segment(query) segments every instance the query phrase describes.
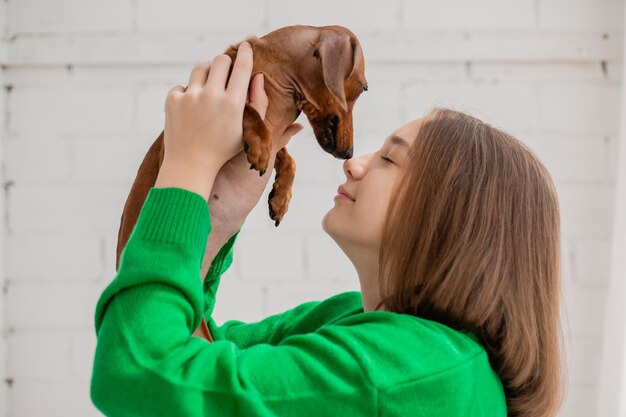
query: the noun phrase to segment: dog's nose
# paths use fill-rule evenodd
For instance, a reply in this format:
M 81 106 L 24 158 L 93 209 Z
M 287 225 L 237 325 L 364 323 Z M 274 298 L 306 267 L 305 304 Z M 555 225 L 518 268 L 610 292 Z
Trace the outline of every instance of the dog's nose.
M 353 146 L 351 146 L 342 156 L 343 159 L 348 159 L 352 158 L 353 154 Z

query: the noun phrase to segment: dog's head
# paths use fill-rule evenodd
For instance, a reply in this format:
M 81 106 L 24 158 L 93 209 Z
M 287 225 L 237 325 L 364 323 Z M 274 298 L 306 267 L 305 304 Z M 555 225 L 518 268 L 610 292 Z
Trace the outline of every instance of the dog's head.
M 337 158 L 348 159 L 353 155 L 353 130 L 352 109 L 359 95 L 368 88 L 365 76 L 365 66 L 363 54 L 359 41 L 352 32 L 342 26 L 326 26 L 318 28 L 318 36 L 314 41 L 303 45 L 304 53 L 297 65 L 296 91 L 295 96 L 297 108 L 304 112 L 313 128 L 316 139 L 323 149 Z
M 347 159 L 351 158 L 353 153 L 353 134 L 352 111 L 355 102 L 361 93 L 367 90 L 364 56 L 359 41 L 351 31 L 344 27 L 335 25 L 319 27 L 303 25 L 295 25 L 277 29 L 260 38 L 252 35 L 246 39 L 254 48 L 254 67 L 269 75 L 276 84 L 281 86 L 281 94 L 286 95 L 293 102 L 296 119 L 301 111 L 305 113 L 312 127 L 316 138 L 321 147 L 327 152 L 338 158 Z M 239 44 L 229 46 L 226 52 L 234 59 Z M 266 76 L 266 89 L 269 81 Z

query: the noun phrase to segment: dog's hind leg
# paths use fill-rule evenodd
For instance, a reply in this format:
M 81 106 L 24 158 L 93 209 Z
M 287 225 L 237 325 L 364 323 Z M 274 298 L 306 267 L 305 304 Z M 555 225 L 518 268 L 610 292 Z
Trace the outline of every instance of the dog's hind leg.
M 295 178 L 295 174 L 296 166 L 295 161 L 287 151 L 286 147 L 282 147 L 278 152 L 275 159 L 274 167 L 276 174 L 272 189 L 268 196 L 269 210 L 270 216 L 275 222 L 276 227 L 279 225 L 288 209 L 289 203 L 292 196 L 292 188 Z
M 164 156 L 164 130 L 150 147 L 138 169 L 137 174 L 126 201 L 120 221 L 116 253 L 116 272 L 119 268 L 122 254 L 125 247 L 135 226 L 145 201 L 150 190 L 155 184 Z

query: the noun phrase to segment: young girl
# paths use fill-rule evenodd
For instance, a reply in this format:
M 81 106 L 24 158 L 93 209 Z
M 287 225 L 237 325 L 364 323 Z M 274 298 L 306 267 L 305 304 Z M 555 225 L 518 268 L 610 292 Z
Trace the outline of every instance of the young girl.
M 232 263 L 233 244 L 247 215 L 255 206 L 272 174 L 249 169 L 242 139 L 242 118 L 252 71 L 252 50 L 245 42 L 240 48 L 229 80 L 230 57 L 223 55 L 193 69 L 187 89 L 177 86 L 169 92 L 166 103 L 165 157 L 155 186 L 150 190 L 134 230 L 124 250 L 117 275 L 102 294 L 96 307 L 95 325 L 98 338 L 91 385 L 91 399 L 98 409 L 108 416 L 441 416 L 555 416 L 562 398 L 560 311 L 560 225 L 558 200 L 550 175 L 532 152 L 519 141 L 469 115 L 441 107 L 396 129 L 376 152 L 344 161 L 345 182 L 339 188 L 334 207 L 323 217 L 322 226 L 355 266 L 362 290 L 337 294 L 323 301 L 311 301 L 251 324 L 231 319 L 219 327 L 211 317 L 221 276 Z M 261 73 L 251 79 L 249 102 L 264 117 L 267 104 Z M 275 143 L 277 151 L 302 127 L 295 123 Z M 214 343 L 194 336 L 206 318 Z M 223 192 L 215 203 L 210 191 L 219 180 Z

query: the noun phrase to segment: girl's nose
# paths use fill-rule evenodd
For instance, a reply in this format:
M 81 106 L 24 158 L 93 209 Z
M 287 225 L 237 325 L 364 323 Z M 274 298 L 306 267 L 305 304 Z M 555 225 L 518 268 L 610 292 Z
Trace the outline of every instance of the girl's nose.
M 354 157 L 345 160 L 343 164 L 344 174 L 348 177 L 360 177 L 363 172 L 365 163 L 368 155 L 362 155 L 364 156 Z

